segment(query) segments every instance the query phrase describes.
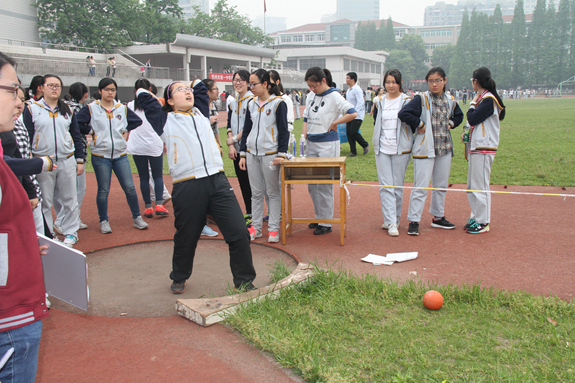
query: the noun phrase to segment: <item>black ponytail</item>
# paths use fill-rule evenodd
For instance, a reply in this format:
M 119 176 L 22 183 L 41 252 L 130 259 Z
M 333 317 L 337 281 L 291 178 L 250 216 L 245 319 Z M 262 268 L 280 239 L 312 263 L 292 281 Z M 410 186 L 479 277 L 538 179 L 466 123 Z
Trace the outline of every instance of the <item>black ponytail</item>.
M 25 96 L 26 100 L 32 99 L 37 93 L 37 89 L 38 87 L 43 85 L 43 80 L 44 80 L 43 76 L 37 75 L 36 77 L 35 75 L 31 81 L 30 85 L 25 91 Z
M 279 96 L 281 95 L 279 87 L 273 82 L 272 82 L 270 78 L 270 74 L 264 69 L 259 69 L 254 72 L 251 74 L 256 76 L 262 84 L 262 86 L 265 81 L 268 85 L 267 86 L 268 93 L 271 95 Z
M 324 79 L 326 79 L 326 83 L 328 87 L 335 87 L 335 84 L 333 82 L 331 72 L 327 69 L 322 69 L 319 67 L 312 67 L 307 70 L 304 81 L 320 82 Z
M 57 103 L 58 110 L 59 110 L 62 115 L 67 116 L 72 116 L 72 113 L 69 107 L 65 102 L 63 98 L 58 98 Z M 61 91 L 63 91 L 63 83 L 61 79 L 61 78 L 56 75 L 50 74 L 48 74 L 42 77 L 42 85 L 44 85 L 45 84 L 47 79 L 50 78 L 55 78 L 59 80 L 60 86 Z
M 499 120 L 503 120 L 505 116 L 505 107 L 497 91 L 495 81 L 491 77 L 491 73 L 489 69 L 485 67 L 481 67 L 473 72 L 473 79 L 477 81 L 481 87 L 487 90 L 494 95 L 499 104 L 502 108 L 499 115 Z
M 142 89 L 149 90 L 151 89 L 151 84 L 148 79 L 144 78 L 140 78 L 135 82 L 135 86 L 134 87 L 136 93 L 138 89 Z M 142 110 L 138 102 L 137 97 L 135 97 L 134 100 L 134 110 Z
M 279 80 L 279 82 L 281 83 L 277 84 L 280 92 L 283 94 L 285 93 L 283 86 L 281 82 L 281 78 L 279 74 L 276 70 L 269 70 L 269 74 L 272 81 L 275 83 Z

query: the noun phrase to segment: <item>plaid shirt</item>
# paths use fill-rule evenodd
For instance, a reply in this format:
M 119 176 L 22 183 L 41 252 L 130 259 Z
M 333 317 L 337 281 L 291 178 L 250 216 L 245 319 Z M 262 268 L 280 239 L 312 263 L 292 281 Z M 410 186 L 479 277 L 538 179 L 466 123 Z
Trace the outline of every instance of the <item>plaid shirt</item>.
M 431 120 L 434 139 L 435 156 L 441 156 L 452 152 L 453 146 L 451 136 L 449 131 L 450 127 L 449 122 L 449 105 L 447 97 L 444 93 L 439 97 L 430 91 L 431 96 L 432 112 Z
M 19 150 L 21 154 L 22 158 L 31 158 L 30 141 L 28 132 L 24 124 L 21 116 L 14 122 L 14 130 L 13 130 Z M 30 178 L 35 188 L 37 197 L 41 201 L 42 201 L 40 188 L 35 176 L 36 175 L 31 175 Z

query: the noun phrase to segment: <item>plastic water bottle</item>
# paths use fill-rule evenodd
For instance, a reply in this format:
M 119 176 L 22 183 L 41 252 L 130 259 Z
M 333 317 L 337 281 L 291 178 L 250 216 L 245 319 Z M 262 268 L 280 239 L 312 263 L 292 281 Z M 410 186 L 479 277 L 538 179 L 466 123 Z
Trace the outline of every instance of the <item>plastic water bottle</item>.
M 290 140 L 292 145 L 292 152 L 294 157 L 297 157 L 297 142 L 294 134 L 290 134 Z
M 305 150 L 305 139 L 304 134 L 302 134 L 300 140 L 300 157 L 304 158 L 306 157 Z

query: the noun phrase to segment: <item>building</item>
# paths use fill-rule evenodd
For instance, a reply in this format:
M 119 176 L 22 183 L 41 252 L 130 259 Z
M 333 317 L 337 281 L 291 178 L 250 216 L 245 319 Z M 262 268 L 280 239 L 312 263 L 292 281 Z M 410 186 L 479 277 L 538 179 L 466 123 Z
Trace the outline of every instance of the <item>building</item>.
M 346 46 L 324 46 L 322 47 L 292 48 L 280 49 L 280 56 L 288 58 L 284 63 L 284 69 L 304 72 L 311 67 L 316 66 L 323 68 L 327 68 L 331 71 L 333 80 L 340 89 L 347 89 L 348 87 L 345 82 L 345 77 L 348 72 L 352 71 L 358 73 L 358 83 L 364 90 L 369 86 L 374 86 L 381 85 L 383 77 L 385 60 L 388 53 L 383 51 L 379 52 L 368 52 L 356 49 Z
M 367 20 L 378 20 L 380 17 L 380 0 L 337 0 L 336 20 L 347 19 L 354 21 Z
M 264 22 L 264 14 L 252 20 L 253 27 L 258 27 L 268 34 L 276 32 L 285 30 L 287 25 L 287 18 L 283 17 L 268 17 L 270 16 L 265 17 L 265 25 Z
M 195 11 L 193 7 L 195 6 L 199 7 L 200 11 L 204 13 L 209 13 L 210 9 L 209 4 L 209 0 L 179 0 L 177 4 L 181 7 L 185 17 L 187 18 L 195 16 Z
M 38 19 L 36 7 L 29 1 L 0 1 L 0 25 L 3 25 L 0 29 L 0 40 L 17 40 L 28 43 L 36 43 L 40 41 L 38 28 Z
M 462 20 L 463 14 L 466 9 L 470 14 L 474 9 L 478 12 L 487 14 L 489 16 L 493 15 L 496 6 L 499 5 L 504 16 L 513 15 L 516 3 L 516 0 L 467 0 L 460 1 L 456 4 L 447 4 L 443 1 L 438 2 L 434 5 L 425 7 L 424 20 L 424 26 L 460 25 Z M 537 0 L 524 0 L 524 13 L 532 13 L 535 7 Z

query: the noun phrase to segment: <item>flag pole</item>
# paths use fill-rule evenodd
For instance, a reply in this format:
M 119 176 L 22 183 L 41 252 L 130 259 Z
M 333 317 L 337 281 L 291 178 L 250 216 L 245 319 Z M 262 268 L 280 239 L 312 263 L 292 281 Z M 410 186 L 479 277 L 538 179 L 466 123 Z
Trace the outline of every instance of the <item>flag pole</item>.
M 266 10 L 267 12 L 266 5 L 266 1 L 264 0 L 264 35 L 266 35 Z

